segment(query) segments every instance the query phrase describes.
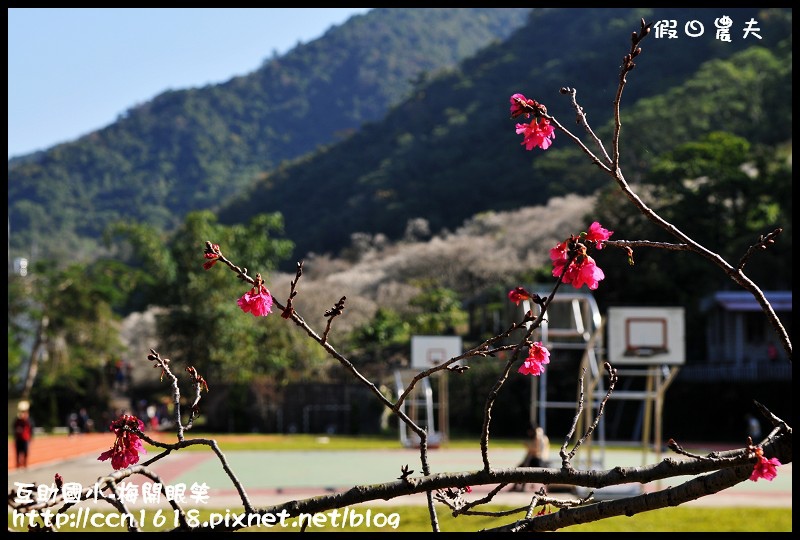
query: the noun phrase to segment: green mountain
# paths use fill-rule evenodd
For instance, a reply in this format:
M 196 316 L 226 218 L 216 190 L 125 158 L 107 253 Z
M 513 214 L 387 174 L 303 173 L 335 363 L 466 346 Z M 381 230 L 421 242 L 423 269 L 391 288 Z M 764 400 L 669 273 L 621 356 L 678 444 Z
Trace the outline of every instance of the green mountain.
M 284 215 L 287 235 L 296 242 L 295 261 L 310 252 L 335 254 L 349 243 L 352 232 L 383 233 L 393 240 L 402 237 L 410 219 L 425 218 L 432 233 L 457 227 L 468 217 L 489 210 L 504 210 L 543 204 L 553 195 L 592 193 L 609 181 L 563 138 L 555 138 L 556 150 L 525 152 L 509 115 L 509 96 L 518 91 L 541 102 L 567 126 L 574 126 L 569 100 L 558 92 L 563 85 L 574 87 L 594 129 L 607 135 L 622 56 L 628 52 L 630 31 L 638 30 L 641 16 L 648 21 L 677 20 L 682 34 L 676 39 L 648 37 L 624 93 L 623 115 L 634 111 L 638 119 L 625 118 L 626 171 L 634 180 L 661 151 L 714 130 L 727 130 L 755 142 L 773 143 L 791 138 L 791 101 L 777 88 L 791 87 L 791 10 L 763 12 L 756 9 L 682 8 L 624 9 L 535 9 L 528 23 L 503 43 L 492 45 L 461 63 L 457 71 L 445 73 L 417 87 L 413 95 L 392 109 L 382 121 L 370 123 L 347 139 L 271 171 L 264 171 L 262 178 L 218 210 L 221 222 L 242 222 L 257 213 L 279 211 Z M 715 18 L 730 16 L 736 29 L 730 43 L 715 39 Z M 692 39 L 682 32 L 689 19 L 702 21 L 706 34 Z M 762 39 L 742 37 L 741 27 L 752 18 L 759 22 Z M 741 56 L 742 51 L 756 46 L 763 54 Z M 635 106 L 651 97 L 648 107 Z M 752 93 L 753 82 L 764 91 Z
M 526 22 L 530 8 L 377 8 L 328 30 L 320 39 L 299 46 L 283 56 L 270 58 L 256 72 L 216 85 L 164 93 L 129 110 L 113 124 L 70 143 L 8 161 L 10 255 L 67 260 L 94 258 L 101 252 L 98 242 L 106 225 L 117 220 L 144 221 L 167 230 L 176 226 L 188 211 L 212 207 L 249 184 L 256 175 L 356 131 L 364 122 L 379 120 L 391 105 L 397 103 L 431 74 L 450 67 L 492 42 L 501 41 Z
M 791 9 L 719 8 L 465 9 L 396 8 L 374 10 L 329 31 L 323 38 L 268 61 L 258 72 L 216 86 L 166 93 L 134 109 L 112 126 L 76 141 L 9 164 L 9 209 L 12 253 L 27 254 L 33 245 L 42 256 L 79 258 L 98 254 L 98 239 L 107 224 L 119 219 L 144 221 L 170 229 L 191 209 L 215 208 L 222 223 L 241 223 L 262 212 L 282 212 L 287 235 L 297 245 L 289 266 L 310 252 L 338 254 L 358 231 L 401 238 L 411 220 L 424 217 L 431 233 L 457 227 L 474 214 L 545 204 L 554 195 L 591 194 L 608 181 L 561 136 L 554 141 L 558 151 L 525 151 L 509 117 L 509 96 L 518 91 L 541 102 L 567 125 L 574 116 L 567 98 L 557 92 L 563 85 L 574 87 L 594 129 L 607 135 L 620 61 L 640 20 L 677 22 L 678 38 L 648 37 L 624 93 L 625 172 L 634 180 L 660 155 L 688 139 L 723 129 L 756 143 L 774 144 L 791 138 L 791 101 L 784 97 L 791 86 Z M 715 38 L 715 21 L 725 16 L 732 20 L 730 43 Z M 691 20 L 703 23 L 704 35 L 690 38 L 683 29 Z M 744 37 L 742 30 L 753 19 L 762 38 Z M 469 55 L 454 69 L 435 71 Z

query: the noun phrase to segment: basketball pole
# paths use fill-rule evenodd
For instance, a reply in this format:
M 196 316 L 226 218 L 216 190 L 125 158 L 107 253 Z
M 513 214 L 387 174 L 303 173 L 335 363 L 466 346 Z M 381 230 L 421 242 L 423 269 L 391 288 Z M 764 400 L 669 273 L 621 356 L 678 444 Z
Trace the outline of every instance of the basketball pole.
M 448 374 L 447 370 L 443 370 L 438 376 L 439 380 L 439 421 L 438 421 L 441 440 L 443 443 L 449 441 L 449 416 L 448 407 L 449 402 L 448 389 Z

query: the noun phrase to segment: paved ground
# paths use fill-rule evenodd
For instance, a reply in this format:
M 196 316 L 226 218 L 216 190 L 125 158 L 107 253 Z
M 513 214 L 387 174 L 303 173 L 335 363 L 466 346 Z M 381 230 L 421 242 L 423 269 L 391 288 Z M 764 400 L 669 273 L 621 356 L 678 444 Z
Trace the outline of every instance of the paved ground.
M 253 504 L 260 507 L 341 491 L 352 485 L 384 482 L 399 476 L 399 466 L 407 464 L 413 469 L 419 469 L 418 453 L 413 450 L 398 448 L 397 450 L 365 451 L 249 451 L 228 452 L 227 456 L 231 469 L 238 474 Z M 28 470 L 15 470 L 13 460 L 13 445 L 9 443 L 8 491 L 17 483 L 52 484 L 55 473 L 60 473 L 66 482 L 78 482 L 85 486 L 93 485 L 96 479 L 111 472 L 110 463 L 97 461 L 97 456 L 114 442 L 111 434 L 102 433 L 65 437 L 41 437 L 33 441 Z M 150 466 L 167 485 L 205 484 L 209 486 L 207 508 L 241 508 L 239 498 L 213 452 L 192 452 L 182 451 Z M 773 481 L 745 482 L 722 492 L 686 504 L 715 507 L 726 506 L 771 506 L 792 507 L 792 464 L 780 466 L 778 477 Z M 482 468 L 479 451 L 463 449 L 437 449 L 430 452 L 431 469 L 437 472 L 475 470 Z M 633 466 L 657 462 L 657 456 L 644 454 L 636 450 L 607 451 L 603 457 L 603 469 L 620 465 Z M 521 450 L 497 449 L 489 453 L 495 467 L 514 467 L 521 457 Z M 499 504 L 523 505 L 530 501 L 531 494 L 504 491 L 493 500 Z M 390 505 L 425 504 L 424 495 L 377 503 Z M 469 498 L 478 498 L 486 494 L 490 487 L 478 486 Z M 649 492 L 659 486 L 646 486 Z

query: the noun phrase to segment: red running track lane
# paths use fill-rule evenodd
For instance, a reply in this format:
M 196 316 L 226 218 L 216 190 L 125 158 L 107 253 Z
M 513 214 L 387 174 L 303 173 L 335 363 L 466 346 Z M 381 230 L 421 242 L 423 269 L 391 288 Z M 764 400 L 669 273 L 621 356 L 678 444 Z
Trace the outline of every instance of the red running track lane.
M 114 440 L 114 433 L 90 433 L 74 435 L 44 435 L 35 437 L 30 441 L 28 460 L 28 467 L 65 460 L 90 454 L 99 455 L 113 446 Z M 13 439 L 8 440 L 8 471 L 16 470 L 16 453 Z

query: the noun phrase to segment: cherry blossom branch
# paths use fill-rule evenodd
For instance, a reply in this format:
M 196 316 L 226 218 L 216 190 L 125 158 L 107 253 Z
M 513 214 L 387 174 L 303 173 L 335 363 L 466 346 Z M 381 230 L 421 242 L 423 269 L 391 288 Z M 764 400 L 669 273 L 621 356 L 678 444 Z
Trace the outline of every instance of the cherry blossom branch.
M 177 377 L 173 374 L 169 368 L 170 359 L 163 359 L 155 350 L 151 348 L 146 360 L 154 362 L 153 368 L 161 368 L 160 381 L 166 375 L 171 379 L 173 407 L 178 440 L 181 441 L 184 439 L 184 430 L 181 416 L 180 391 Z
M 290 502 L 258 509 L 259 514 L 276 514 L 285 510 L 291 517 L 380 500 L 390 500 L 404 496 L 453 488 L 465 488 L 469 486 L 517 483 L 567 484 L 598 489 L 610 486 L 631 483 L 647 484 L 654 481 L 688 475 L 695 476 L 717 471 L 734 470 L 739 472 L 725 486 L 717 482 L 703 483 L 702 478 L 691 480 L 663 492 L 668 495 L 649 494 L 625 499 L 628 503 L 625 508 L 631 509 L 630 503 L 642 501 L 631 514 L 677 505 L 675 495 L 681 495 L 681 503 L 709 495 L 746 480 L 752 472 L 755 459 L 748 447 L 723 453 L 714 461 L 693 460 L 679 461 L 668 457 L 656 464 L 639 467 L 617 467 L 604 471 L 590 471 L 520 467 L 508 469 L 494 469 L 469 472 L 433 474 L 420 477 L 411 477 L 392 482 L 352 487 L 345 492 Z M 782 462 L 791 462 L 791 433 L 783 433 L 764 452 L 780 457 Z M 585 517 L 596 510 L 595 504 L 590 504 L 585 508 L 593 508 Z M 596 521 L 596 517 L 579 522 Z M 583 499 L 584 504 L 591 499 Z
M 438 365 L 420 372 L 415 376 L 412 379 L 398 398 L 393 407 L 393 410 L 398 410 L 401 405 L 419 381 L 439 371 L 446 369 L 453 371 L 462 372 L 463 370 L 451 365 L 461 360 L 476 357 L 480 357 L 495 356 L 496 353 L 515 349 L 518 345 L 501 345 L 491 349 L 489 348 L 496 343 L 502 342 L 506 339 L 514 332 L 526 326 L 532 320 L 527 315 L 521 323 L 512 322 L 511 326 L 506 330 L 488 339 L 462 354 L 445 361 Z
M 737 271 L 743 271 L 744 267 L 749 259 L 753 255 L 758 251 L 762 251 L 768 249 L 768 247 L 774 244 L 779 234 L 783 232 L 783 228 L 778 228 L 764 236 L 765 235 L 760 235 L 759 242 L 749 247 L 745 254 L 742 257 L 737 267 Z
M 208 391 L 208 386 L 203 377 L 199 375 L 194 367 L 190 366 L 185 369 L 189 374 L 195 389 L 195 397 L 190 407 L 189 417 L 185 426 L 182 421 L 181 405 L 180 400 L 180 391 L 177 376 L 173 374 L 169 366 L 171 360 L 167 358 L 161 358 L 160 354 L 151 348 L 147 358 L 148 361 L 154 362 L 153 368 L 161 368 L 161 380 L 166 375 L 171 381 L 175 420 L 178 440 L 181 441 L 184 439 L 184 432 L 191 429 L 195 417 L 199 414 L 198 405 L 201 398 L 201 389 Z
M 484 407 L 484 414 L 481 438 L 480 447 L 481 445 L 481 454 L 484 466 L 484 470 L 489 471 L 491 467 L 488 454 L 489 438 L 492 408 L 502 386 L 509 375 L 512 365 L 518 360 L 521 349 L 521 344 L 516 346 L 512 355 L 507 362 L 501 375 L 496 382 L 486 398 L 486 404 Z
M 424 429 L 420 435 L 420 442 L 419 446 L 420 452 L 420 457 L 422 464 L 423 474 L 428 477 L 431 473 L 430 467 L 427 458 L 427 431 Z M 425 495 L 426 493 L 427 504 L 431 526 L 433 532 L 440 532 L 437 513 L 435 508 L 432 490 L 426 490 Z
M 667 441 L 666 445 L 669 449 L 680 455 L 683 455 L 694 459 L 708 461 L 712 461 L 719 458 L 718 457 L 706 456 L 701 456 L 684 450 L 682 446 L 671 438 Z
M 613 166 L 612 161 L 607 152 L 602 142 L 592 129 L 588 123 L 584 109 L 584 108 L 577 103 L 576 97 L 577 89 L 566 87 L 561 87 L 560 94 L 569 95 L 571 100 L 572 106 L 576 113 L 576 123 L 582 125 L 588 134 L 598 147 L 608 165 Z M 554 119 L 550 119 L 557 125 L 561 125 L 554 122 Z M 593 155 L 589 156 L 596 159 Z
M 452 516 L 456 517 L 460 515 L 485 516 L 501 517 L 518 513 L 524 511 L 528 511 L 537 505 L 545 506 L 550 505 L 560 508 L 567 508 L 584 504 L 590 501 L 592 497 L 573 499 L 559 499 L 547 497 L 542 488 L 534 496 L 530 504 L 525 506 L 515 508 L 510 510 L 498 511 L 475 511 L 471 509 L 477 506 L 490 503 L 493 499 L 507 484 L 503 483 L 492 489 L 487 496 L 471 502 L 467 502 L 459 508 L 454 508 L 450 505 L 453 510 Z
M 531 519 L 531 518 L 536 507 L 540 502 L 539 491 L 533 495 L 529 504 L 526 510 L 524 519 Z M 543 488 L 539 490 L 543 495 Z M 542 511 L 547 510 L 545 506 Z
M 607 403 L 611 396 L 618 381 L 617 370 L 613 368 L 609 362 L 605 362 L 604 366 L 609 375 L 609 380 L 608 389 L 604 397 L 601 402 L 593 422 L 587 428 L 582 437 L 577 440 L 573 448 L 570 452 L 566 452 L 566 448 L 574 434 L 578 420 L 583 412 L 584 400 L 584 382 L 585 368 L 580 376 L 580 387 L 577 411 L 573 418 L 573 422 L 565 438 L 565 440 L 560 450 L 560 454 L 563 468 L 571 468 L 571 461 L 580 447 L 592 434 L 595 430 L 604 412 Z
M 500 390 L 507 379 L 512 366 L 517 360 L 523 346 L 527 344 L 532 333 L 541 326 L 547 311 L 563 281 L 564 276 L 572 262 L 576 257 L 576 253 L 572 253 L 569 258 L 555 284 L 552 293 L 544 299 L 539 299 L 540 313 L 532 320 L 523 337 L 515 347 L 513 353 L 507 362 L 500 376 L 487 396 L 484 408 L 484 414 L 480 444 L 484 469 L 488 471 L 491 467 L 488 455 L 489 435 L 492 409 Z M 528 320 L 532 315 L 532 311 L 527 314 L 523 323 L 527 324 Z
M 490 395 L 485 412 L 484 433 L 482 437 L 482 453 L 486 468 L 489 469 L 488 456 L 488 428 L 491 416 L 491 408 L 498 391 L 507 377 L 510 370 L 511 362 L 506 367 L 505 373 L 495 387 L 494 392 Z M 457 357 L 416 376 L 404 393 L 391 408 L 404 422 L 412 428 L 417 427 L 409 419 L 406 423 L 405 416 L 399 408 L 402 403 L 417 381 L 451 365 L 461 358 Z M 515 351 L 512 361 L 517 359 L 521 345 L 525 345 L 534 330 L 541 324 L 548 306 L 561 283 L 560 279 L 556 284 L 553 293 L 550 297 L 541 302 L 542 310 L 538 318 L 529 326 L 525 337 Z M 212 250 L 216 259 L 221 261 L 238 274 L 242 279 L 246 279 L 246 272 L 226 259 L 217 245 L 207 241 L 207 250 Z M 344 298 L 334 308 L 325 314 L 329 319 L 325 332 L 321 338 L 316 340 L 326 349 L 331 348 L 327 341 L 327 336 L 332 318 L 342 313 Z M 424 430 L 414 429 L 420 439 L 420 451 L 424 475 L 430 474 L 426 456 L 427 446 L 427 438 Z M 427 493 L 432 529 L 439 530 L 431 493 Z M 291 318 L 299 324 L 303 325 L 307 332 L 315 335 L 294 310 L 289 311 L 284 309 L 283 313 L 289 313 Z M 253 283 L 258 287 L 260 283 L 260 274 Z M 295 287 L 292 285 L 292 293 L 296 293 Z M 373 383 L 368 383 L 374 388 Z M 290 298 L 295 295 L 291 293 Z M 353 366 L 348 361 L 348 365 Z M 573 254 L 573 258 L 577 255 Z M 357 373 L 353 367 L 353 371 Z
M 639 33 L 632 33 L 630 52 L 623 58 L 618 87 L 613 104 L 615 124 L 612 142 L 612 160 L 610 168 L 602 163 L 580 140 L 553 117 L 548 115 L 546 107 L 532 100 L 525 100 L 521 94 L 512 95 L 512 117 L 535 114 L 537 119 L 542 118 L 563 132 L 604 172 L 612 177 L 626 196 L 642 214 L 669 234 L 677 238 L 686 246 L 680 249 L 694 252 L 707 259 L 724 271 L 729 278 L 753 295 L 779 338 L 790 362 L 792 358 L 792 343 L 784 326 L 758 286 L 743 273 L 744 264 L 755 248 L 749 249 L 736 268 L 727 263 L 722 257 L 694 241 L 675 226 L 662 218 L 654 211 L 648 207 L 630 187 L 624 177 L 619 166 L 619 142 L 621 127 L 620 107 L 622 94 L 627 81 L 627 75 L 635 66 L 633 59 L 641 53 L 640 43 L 650 32 L 652 23 L 647 23 L 642 19 Z M 543 149 L 549 147 L 549 132 L 540 126 L 533 128 L 533 124 L 527 128 L 521 129 L 518 124 L 518 133 L 525 133 L 528 150 L 540 144 Z M 582 110 L 573 99 L 577 111 L 580 115 Z M 563 93 L 570 94 L 569 89 L 565 88 Z M 582 121 L 588 124 L 583 114 Z M 773 233 L 771 240 L 777 235 Z
M 323 343 L 327 342 L 327 337 L 330 331 L 332 323 L 335 318 L 343 313 L 346 296 L 342 296 L 338 302 L 331 309 L 324 311 L 324 316 L 327 320 L 326 326 L 321 338 Z
M 377 387 L 357 370 L 354 365 L 327 342 L 327 334 L 332 318 L 340 314 L 345 298 L 343 297 L 331 311 L 326 313 L 329 318 L 325 334 L 321 337 L 314 331 L 294 309 L 289 310 L 272 297 L 272 303 L 281 311 L 284 318 L 289 319 L 299 326 L 331 356 L 343 366 L 358 380 L 367 386 L 382 403 L 393 411 L 403 423 L 413 430 L 420 440 L 420 459 L 424 475 L 430 474 L 430 469 L 427 457 L 427 433 L 402 411 L 393 407 L 392 403 L 383 395 Z M 226 258 L 217 244 L 206 241 L 205 257 L 215 262 L 221 262 L 235 272 L 240 279 L 259 288 L 261 284 L 261 277 L 258 273 L 255 279 L 247 275 L 247 269 L 239 267 Z M 434 531 L 438 531 L 438 523 L 431 493 L 427 493 L 428 504 L 432 527 Z M 296 281 L 291 290 L 290 299 L 294 297 L 296 292 Z M 302 266 L 300 263 L 295 280 L 299 280 Z
M 675 226 L 662 218 L 645 204 L 630 188 L 621 171 L 617 171 L 614 177 L 617 183 L 625 195 L 639 210 L 645 216 L 668 233 L 677 238 L 687 246 L 685 250 L 699 254 L 723 270 L 727 276 L 744 289 L 751 293 L 767 316 L 768 320 L 778 336 L 786 352 L 790 363 L 792 358 L 792 344 L 787 332 L 772 306 L 767 300 L 760 288 L 749 278 L 745 275 L 741 268 L 734 268 L 719 255 L 711 251 L 693 240 Z
M 612 141 L 612 149 L 613 159 L 611 165 L 611 169 L 615 175 L 619 170 L 619 159 L 620 155 L 619 146 L 619 137 L 622 123 L 621 122 L 620 107 L 622 94 L 627 81 L 627 74 L 635 68 L 634 58 L 638 56 L 643 50 L 638 46 L 644 38 L 649 34 L 653 23 L 646 23 L 644 19 L 641 19 L 640 33 L 633 32 L 631 38 L 631 45 L 629 53 L 624 57 L 619 77 L 619 83 L 614 101 L 614 119 L 615 123 Z
M 291 318 L 292 313 L 294 313 L 293 300 L 298 294 L 297 286 L 303 272 L 303 261 L 296 262 L 296 274 L 294 279 L 290 283 L 290 293 L 287 299 L 286 306 L 282 309 L 281 317 L 285 319 Z
M 359 381 L 367 386 L 374 395 L 385 405 L 392 409 L 392 403 L 382 394 L 378 388 L 361 374 L 350 361 L 343 356 L 325 340 L 314 331 L 294 309 L 289 310 L 273 297 L 273 305 L 280 309 L 285 318 L 292 321 L 306 332 L 308 336 L 322 346 L 325 351 L 336 360 Z M 215 255 L 215 259 L 224 264 L 237 274 L 238 278 L 252 285 L 256 283 L 255 279 L 247 275 L 247 269 L 239 267 L 226 258 L 217 244 L 206 241 L 206 255 L 210 252 Z M 292 293 L 296 292 L 296 282 L 302 272 L 302 263 L 298 263 L 298 274 L 292 289 Z M 411 428 L 418 434 L 423 430 L 415 425 Z M 290 298 L 297 296 L 290 293 Z
M 488 349 L 489 345 L 506 337 L 514 330 L 519 329 L 521 325 L 514 324 L 511 328 L 502 334 L 490 339 L 462 354 L 451 358 L 437 365 L 417 373 L 411 380 L 397 399 L 392 408 L 397 411 L 419 381 L 432 375 L 440 371 L 447 370 L 462 373 L 464 371 L 458 367 L 451 367 L 454 363 L 474 357 L 482 357 L 493 356 L 499 352 L 514 349 L 517 345 L 507 345 L 499 346 L 493 349 Z
M 196 444 L 208 445 L 217 456 L 224 470 L 237 490 L 244 506 L 248 511 L 253 508 L 244 488 L 234 472 L 230 467 L 225 456 L 221 451 L 215 440 L 199 439 L 188 441 L 184 439 L 184 429 L 190 429 L 194 419 L 199 412 L 198 405 L 203 388 L 208 392 L 208 386 L 205 380 L 193 366 L 186 367 L 196 391 L 196 396 L 190 408 L 190 414 L 187 428 L 182 425 L 180 406 L 180 391 L 176 377 L 169 368 L 170 360 L 162 357 L 156 350 L 150 349 L 147 359 L 154 363 L 154 367 L 161 368 L 161 378 L 166 375 L 171 379 L 175 406 L 176 424 L 178 443 L 170 444 L 154 440 L 141 430 L 142 422 L 134 417 L 125 417 L 135 420 L 141 428 L 131 428 L 131 423 L 125 422 L 121 423 L 119 429 L 134 435 L 136 439 L 141 439 L 152 445 L 167 450 L 145 462 L 145 466 L 164 458 L 172 452 L 184 447 Z M 127 449 L 123 449 L 124 454 L 123 459 L 123 466 L 128 463 Z M 119 465 L 114 464 L 113 455 L 107 456 L 105 452 L 100 458 L 106 459 L 111 456 L 115 468 L 119 468 Z M 117 452 L 117 442 L 115 444 L 111 452 Z M 261 278 L 258 275 L 255 281 L 259 282 Z M 133 462 L 138 461 L 138 456 Z
M 771 442 L 779 433 L 792 433 L 792 428 L 783 420 L 772 413 L 769 409 L 759 402 L 753 399 L 755 405 L 763 416 L 768 420 L 773 427 L 773 429 L 764 440 Z
M 489 504 L 499 492 L 509 484 L 501 483 L 491 490 L 487 496 L 472 502 L 466 502 L 461 508 L 453 508 L 452 516 L 456 517 L 459 515 L 481 515 L 477 512 L 470 511 L 472 510 L 470 509 L 483 504 Z M 515 513 L 519 511 L 519 509 L 507 511 L 510 513 L 508 514 L 496 514 L 499 515 L 510 515 L 511 513 Z
M 601 168 L 612 176 L 625 195 L 643 215 L 661 228 L 687 245 L 689 250 L 699 254 L 720 268 L 737 284 L 752 294 L 762 309 L 779 338 L 790 362 L 792 361 L 792 344 L 787 332 L 779 318 L 759 287 L 743 273 L 744 263 L 749 255 L 744 256 L 738 268 L 734 268 L 721 257 L 693 240 L 646 205 L 632 190 L 625 179 L 619 166 L 619 142 L 621 127 L 620 108 L 622 93 L 627 80 L 627 75 L 635 66 L 633 59 L 641 53 L 640 43 L 650 32 L 653 23 L 647 23 L 642 18 L 640 33 L 632 32 L 630 52 L 623 58 L 623 64 L 620 72 L 619 83 L 613 105 L 614 109 L 615 125 L 612 143 L 613 163 L 610 171 L 606 168 Z
M 521 94 L 514 94 L 511 98 L 512 105 L 511 110 L 512 118 L 523 116 L 527 117 L 534 116 L 533 122 L 529 125 L 517 124 L 517 133 L 525 134 L 524 144 L 528 142 L 528 137 L 532 136 L 531 143 L 527 146 L 529 150 L 536 146 L 541 146 L 544 150 L 550 146 L 550 139 L 553 135 L 554 128 L 550 124 L 561 131 L 570 139 L 590 158 L 592 162 L 610 175 L 611 169 L 587 147 L 583 143 L 580 138 L 575 135 L 565 127 L 554 117 L 548 114 L 546 106 L 531 99 L 527 99 Z M 585 119 L 582 110 L 573 99 L 579 119 L 583 114 L 583 125 L 593 134 Z M 562 93 L 568 93 L 567 89 L 562 88 Z M 538 123 L 542 118 L 543 124 Z M 602 143 L 600 147 L 602 151 Z
M 165 457 L 174 451 L 194 445 L 202 445 L 209 446 L 218 458 L 223 469 L 231 480 L 239 495 L 246 510 L 250 511 L 252 507 L 245 489 L 234 472 L 231 468 L 224 454 L 215 439 L 202 439 L 182 440 L 177 443 L 164 443 L 151 438 L 141 431 L 135 430 L 131 430 L 148 443 L 159 448 L 166 449 L 162 453 L 144 462 L 143 465 L 147 466 Z
M 548 120 L 558 129 L 574 142 L 590 159 L 592 163 L 598 166 L 602 170 L 608 174 L 612 174 L 612 170 L 599 158 L 575 135 L 568 129 L 561 124 L 555 117 L 545 114 L 542 117 Z
M 672 243 L 643 240 L 607 240 L 602 242 L 604 246 L 621 248 L 625 249 L 637 247 L 647 247 L 675 251 L 691 251 L 689 244 L 676 244 Z
M 193 426 L 193 421 L 199 414 L 199 402 L 201 398 L 202 389 L 208 392 L 208 386 L 205 380 L 196 370 L 193 366 L 189 366 L 185 369 L 189 374 L 195 390 L 195 397 L 190 407 L 190 415 L 184 428 L 184 430 L 190 430 Z
M 596 521 L 616 516 L 628 516 L 647 511 L 676 506 L 697 499 L 699 493 L 714 494 L 731 487 L 747 479 L 751 471 L 750 466 L 741 466 L 731 469 L 723 470 L 690 480 L 680 485 L 649 493 L 645 496 L 636 496 L 598 502 L 584 506 L 563 509 L 558 512 L 537 516 L 515 526 L 514 530 L 521 532 L 555 531 L 573 525 Z M 487 529 L 487 532 L 508 532 L 512 530 L 511 525 Z

